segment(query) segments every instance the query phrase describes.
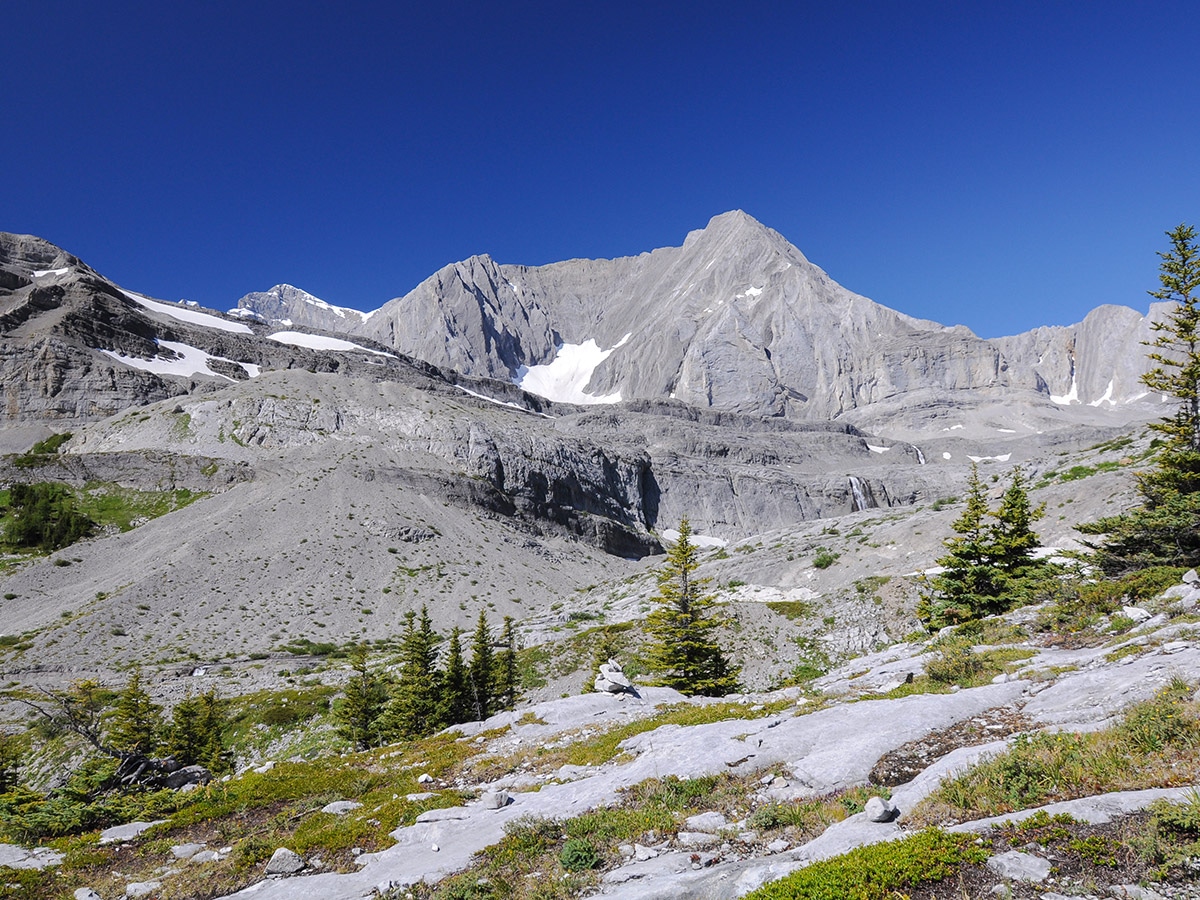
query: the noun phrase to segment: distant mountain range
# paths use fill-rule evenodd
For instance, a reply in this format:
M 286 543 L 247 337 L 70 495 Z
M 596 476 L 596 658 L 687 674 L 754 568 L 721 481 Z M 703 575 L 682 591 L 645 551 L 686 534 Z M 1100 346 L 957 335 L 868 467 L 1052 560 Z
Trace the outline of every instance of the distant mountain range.
M 1158 303 L 1146 317 L 1127 307 L 1100 306 L 1077 325 L 1045 327 L 1011 337 L 984 341 L 963 326 L 947 327 L 896 312 L 841 287 L 782 236 L 739 210 L 714 217 L 704 229 L 690 233 L 681 245 L 614 260 L 573 260 L 536 267 L 497 264 L 485 254 L 446 266 L 405 295 L 366 315 L 334 307 L 286 284 L 241 298 L 236 311 L 275 325 L 301 324 L 331 332 L 369 337 L 404 354 L 471 375 L 516 382 L 551 399 L 591 402 L 675 399 L 701 408 L 811 420 L 844 419 L 863 424 L 925 423 L 950 411 L 1009 398 L 1039 418 L 1069 404 L 1109 408 L 1146 398 L 1141 383 L 1150 320 L 1162 313 Z

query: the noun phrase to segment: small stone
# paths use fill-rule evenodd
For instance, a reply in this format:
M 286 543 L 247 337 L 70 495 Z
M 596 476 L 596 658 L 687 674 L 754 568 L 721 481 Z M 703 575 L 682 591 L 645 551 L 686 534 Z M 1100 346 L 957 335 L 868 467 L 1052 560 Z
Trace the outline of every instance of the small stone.
M 1183 575 L 1182 582 L 1186 584 L 1195 584 L 1200 581 L 1200 574 L 1198 574 L 1197 570 L 1193 568 Z
M 632 844 L 618 844 L 618 852 L 625 858 L 632 858 L 636 852 Z
M 131 900 L 138 898 L 145 897 L 159 890 L 163 884 L 159 881 L 147 881 L 127 884 L 125 891 L 125 896 Z
M 83 887 L 76 889 L 73 895 L 74 900 L 102 900 L 101 896 L 91 888 L 87 887 Z
M 877 796 L 873 796 L 865 804 L 864 811 L 869 821 L 879 823 L 889 822 L 897 817 L 898 811 L 894 804 Z
M 1145 622 L 1152 618 L 1152 614 L 1143 608 L 1132 606 L 1126 606 L 1121 609 L 1123 615 L 1137 624 Z
M 777 776 L 772 779 L 769 786 L 774 789 L 781 789 L 789 787 L 790 783 L 786 779 L 781 776 Z
M 767 850 L 772 853 L 780 853 L 785 851 L 791 847 L 791 842 L 781 838 L 773 841 L 767 844 Z
M 265 774 L 273 769 L 275 765 L 274 761 L 268 761 L 262 765 L 253 769 L 253 771 L 259 774 Z
M 681 831 L 676 835 L 676 840 L 679 846 L 691 849 L 711 847 L 718 842 L 718 837 L 714 834 L 703 832 L 693 832 Z
M 423 773 L 423 774 L 419 776 L 417 780 L 419 784 L 431 784 L 434 780 L 432 776 L 427 773 Z
M 170 852 L 175 859 L 184 860 L 192 859 L 196 854 L 204 848 L 204 844 L 200 843 L 186 843 L 184 844 L 172 846 Z
M 658 857 L 658 850 L 650 847 L 635 843 L 634 846 L 634 855 L 636 860 L 640 861 L 644 861 Z
M 279 847 L 273 854 L 265 869 L 267 875 L 284 875 L 293 874 L 303 869 L 305 864 L 302 858 L 296 852 L 284 847 Z
M 1006 883 L 998 883 L 991 888 L 989 892 L 992 896 L 999 898 L 1002 900 L 1011 900 L 1012 896 L 1011 888 Z
M 341 816 L 362 806 L 361 802 L 350 800 L 340 800 L 331 802 L 322 808 L 321 812 Z
M 1010 851 L 993 857 L 986 862 L 986 866 L 1001 877 L 1011 880 L 1030 882 L 1041 882 L 1049 876 L 1052 864 L 1047 860 L 1037 856 L 1017 851 Z
M 189 861 L 196 864 L 218 861 L 222 858 L 220 854 L 214 851 L 208 850 L 202 850 L 193 855 Z
M 435 843 L 436 844 L 431 844 L 431 851 L 433 852 L 437 852 L 441 851 L 439 845 Z

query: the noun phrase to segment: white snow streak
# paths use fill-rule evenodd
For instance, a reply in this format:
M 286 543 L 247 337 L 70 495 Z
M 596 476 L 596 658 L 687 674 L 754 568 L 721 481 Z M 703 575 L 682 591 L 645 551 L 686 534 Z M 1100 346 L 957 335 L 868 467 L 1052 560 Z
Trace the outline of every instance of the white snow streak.
M 345 340 L 319 335 L 290 331 L 282 331 L 268 335 L 269 339 L 289 345 L 318 350 L 352 351 L 357 350 L 380 356 L 399 358 L 395 355 L 371 349 Z
M 1073 373 L 1070 387 L 1067 394 L 1063 395 L 1050 395 L 1051 401 L 1059 405 L 1068 405 L 1079 402 L 1077 378 Z
M 967 458 L 973 462 L 977 463 L 985 461 L 993 461 L 1006 462 L 1010 460 L 1012 453 L 993 456 L 968 456 Z
M 601 350 L 594 339 L 589 339 L 581 344 L 563 344 L 558 347 L 554 359 L 548 364 L 520 368 L 514 381 L 522 389 L 554 401 L 578 404 L 608 404 L 620 402 L 621 392 L 605 395 L 588 394 L 585 389 L 595 370 L 611 353 L 623 346 L 632 336 L 628 332 L 618 343 L 608 350 Z
M 121 291 L 129 298 L 145 308 L 150 310 L 187 323 L 238 334 L 252 334 L 250 327 L 244 324 L 230 322 L 215 316 L 184 308 L 174 305 L 151 300 L 141 295 L 125 290 Z
M 714 536 L 708 536 L 697 534 L 692 534 L 689 539 L 692 545 L 699 548 L 725 547 L 729 543 L 725 540 Z M 661 532 L 663 539 L 674 544 L 680 537 L 680 532 L 672 529 L 666 529 Z
M 47 270 L 37 270 L 32 273 L 33 277 L 38 278 L 49 276 L 60 276 L 68 272 L 69 267 L 64 267 L 60 268 Z
M 882 453 L 886 452 L 892 448 L 888 447 L 881 447 L 867 444 L 868 449 L 872 452 L 878 453 Z
M 1089 403 L 1090 406 L 1097 407 L 1107 402 L 1111 406 L 1116 406 L 1115 402 L 1112 398 L 1114 387 L 1114 380 L 1110 379 L 1105 392 L 1101 397 L 1096 400 Z
M 493 404 L 510 408 L 523 412 L 532 414 L 551 419 L 556 418 L 551 415 L 527 409 L 513 402 L 503 401 L 474 392 L 465 388 L 460 385 L 456 385 L 457 389 L 475 398 L 486 401 Z
M 129 367 L 158 374 L 188 377 L 199 375 L 221 378 L 232 382 L 237 380 L 211 370 L 208 363 L 212 361 L 230 362 L 247 370 L 252 378 L 261 374 L 261 368 L 255 364 L 244 363 L 213 356 L 200 349 L 182 343 L 158 340 L 157 345 L 178 354 L 178 358 L 172 359 L 157 356 L 149 360 L 132 357 L 104 348 L 100 352 Z

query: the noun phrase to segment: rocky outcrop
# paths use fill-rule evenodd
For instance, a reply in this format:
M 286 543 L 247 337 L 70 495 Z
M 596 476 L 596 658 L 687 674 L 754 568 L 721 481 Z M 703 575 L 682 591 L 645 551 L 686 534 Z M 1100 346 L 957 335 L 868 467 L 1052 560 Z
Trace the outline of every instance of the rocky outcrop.
M 247 318 L 281 324 L 287 327 L 305 327 L 320 331 L 343 332 L 358 328 L 367 319 L 367 315 L 357 310 L 332 305 L 300 289 L 288 284 L 279 284 L 264 292 L 253 292 L 241 297 L 231 314 Z

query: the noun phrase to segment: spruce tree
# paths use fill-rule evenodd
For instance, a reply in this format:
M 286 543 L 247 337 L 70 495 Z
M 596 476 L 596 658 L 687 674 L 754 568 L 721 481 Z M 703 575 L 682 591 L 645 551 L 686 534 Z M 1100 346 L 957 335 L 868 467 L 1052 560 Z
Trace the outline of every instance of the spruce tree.
M 1084 534 L 1104 536 L 1101 541 L 1087 543 L 1093 551 L 1092 562 L 1106 574 L 1119 575 L 1156 565 L 1194 567 L 1200 564 L 1200 250 L 1195 227 L 1182 224 L 1167 233 L 1171 249 L 1160 253 L 1159 289 L 1148 293 L 1154 298 L 1176 304 L 1165 318 L 1151 324 L 1155 335 L 1148 357 L 1154 365 L 1141 379 L 1150 390 L 1177 401 L 1174 411 L 1149 427 L 1159 433 L 1161 446 L 1154 468 L 1137 476 L 1143 505 L 1124 513 L 1078 527 Z
M 738 689 L 738 669 L 729 664 L 714 637 L 714 632 L 724 621 L 713 613 L 714 597 L 704 591 L 712 579 L 698 578 L 694 574 L 699 565 L 696 548 L 691 542 L 690 522 L 685 517 L 680 524 L 680 537 L 668 552 L 666 562 L 658 574 L 657 606 L 646 618 L 645 629 L 651 643 L 646 653 L 647 667 L 657 676 L 657 682 L 685 693 L 707 696 L 723 696 Z
M 464 663 L 461 642 L 461 628 L 455 627 L 452 631 L 448 643 L 445 664 L 441 674 L 441 694 L 439 699 L 438 718 L 442 726 L 458 724 L 468 721 L 471 704 L 469 698 L 468 673 Z
M 519 697 L 519 675 L 516 652 L 515 622 L 511 616 L 504 616 L 500 653 L 495 657 L 495 684 L 494 689 L 495 703 L 497 710 L 513 710 Z
M 948 553 L 936 561 L 942 571 L 927 580 L 916 612 L 930 629 L 957 624 L 1007 610 L 1028 591 L 1023 580 L 1041 573 L 1043 566 L 1032 554 L 1040 544 L 1031 524 L 1044 514 L 1043 507 L 1031 508 L 1023 475 L 1018 467 L 1013 469 L 1010 483 L 996 512 L 989 508 L 986 489 L 979 474 L 977 465 L 973 464 L 967 485 L 965 510 L 952 525 L 953 536 L 943 541 Z
M 477 625 L 472 641 L 472 658 L 468 672 L 469 701 L 475 720 L 482 721 L 488 718 L 495 710 L 494 683 L 494 661 L 491 632 L 487 622 L 485 611 L 481 609 Z
M 387 736 L 404 739 L 412 739 L 432 733 L 438 726 L 438 709 L 439 679 L 436 667 L 436 649 L 437 637 L 432 627 L 427 606 L 423 605 L 419 620 L 411 610 L 405 616 L 405 626 L 401 641 L 399 679 L 387 708 L 382 726 Z
M 108 744 L 114 749 L 122 753 L 146 756 L 152 755 L 158 747 L 162 724 L 160 707 L 153 703 L 147 693 L 142 687 L 140 669 L 133 669 L 125 687 L 117 697 L 106 735 Z
M 230 755 L 225 746 L 224 737 L 227 721 L 224 706 L 213 689 L 195 696 L 190 693 L 174 707 L 165 742 L 166 752 L 182 765 L 201 765 L 214 772 L 224 771 L 231 763 Z
M 386 684 L 369 669 L 366 649 L 360 646 L 353 649 L 350 658 L 353 673 L 347 683 L 342 701 L 334 710 L 338 734 L 358 749 L 368 749 L 379 744 L 381 740 L 380 722 L 387 698 Z

